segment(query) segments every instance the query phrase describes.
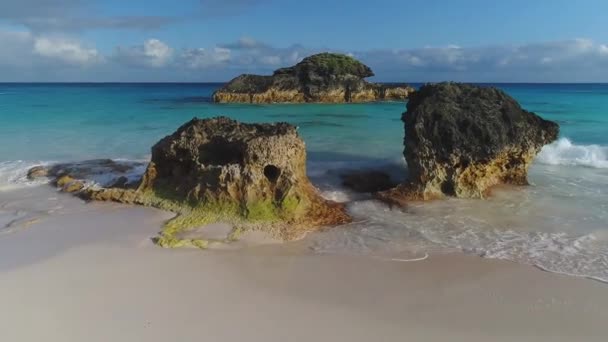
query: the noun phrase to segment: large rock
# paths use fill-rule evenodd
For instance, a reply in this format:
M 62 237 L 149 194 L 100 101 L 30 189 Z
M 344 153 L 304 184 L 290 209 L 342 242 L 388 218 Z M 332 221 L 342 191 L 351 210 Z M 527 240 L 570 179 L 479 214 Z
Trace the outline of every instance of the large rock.
M 169 193 L 194 203 L 209 204 L 222 209 L 234 208 L 236 213 L 249 220 L 280 221 L 297 225 L 319 226 L 346 223 L 349 219 L 342 205 L 322 199 L 306 176 L 306 152 L 304 142 L 298 135 L 295 127 L 287 123 L 267 124 L 245 124 L 223 117 L 203 120 L 194 119 L 181 127 L 173 134 L 164 138 L 152 148 L 152 158 L 139 191 L 152 190 L 160 194 Z M 287 230 L 284 235 L 292 235 Z
M 151 160 L 138 185 L 133 186 L 125 174 L 119 174 L 104 186 L 90 186 L 86 178 L 90 176 L 91 164 L 61 164 L 50 168 L 45 174 L 55 178 L 54 183 L 67 192 L 77 192 L 83 199 L 145 205 L 172 211 L 179 214 L 166 224 L 156 242 L 163 247 L 207 247 L 209 242 L 204 239 L 194 238 L 190 234 L 192 229 L 216 222 L 232 224 L 236 232 L 247 230 L 262 230 L 273 236 L 288 240 L 300 237 L 305 233 L 326 226 L 347 223 L 350 219 L 343 205 L 323 199 L 306 176 L 306 155 L 305 144 L 299 136 L 295 127 L 286 123 L 268 124 L 245 124 L 223 117 L 209 119 L 194 119 L 180 127 L 175 133 L 166 137 L 153 146 Z M 94 166 L 112 167 L 117 168 L 116 164 L 110 161 L 95 161 Z M 41 172 L 36 168 L 32 173 Z
M 526 185 L 529 166 L 541 148 L 557 139 L 559 131 L 558 125 L 523 109 L 515 100 L 499 89 L 452 83 L 425 85 L 411 96 L 402 119 L 405 124 L 405 149 L 404 154 L 409 170 L 409 182 L 382 194 L 381 198 L 399 203 L 411 199 L 431 199 L 449 196 L 468 198 L 481 198 L 487 195 L 492 186 L 503 184 Z
M 241 75 L 232 80 L 226 85 L 214 93 L 213 98 L 214 102 L 223 103 L 295 103 L 312 102 L 329 103 L 366 102 L 384 100 L 405 100 L 413 88 L 406 85 L 385 85 L 366 82 L 364 79 L 374 75 L 369 67 L 351 57 L 339 54 L 321 53 L 306 58 L 296 65 L 291 67 L 276 70 L 272 76 L 250 75 Z

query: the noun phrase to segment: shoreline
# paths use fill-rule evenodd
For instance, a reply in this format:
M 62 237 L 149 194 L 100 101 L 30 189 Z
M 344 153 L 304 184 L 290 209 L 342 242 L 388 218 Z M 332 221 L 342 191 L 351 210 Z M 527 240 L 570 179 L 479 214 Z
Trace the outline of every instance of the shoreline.
M 607 285 L 596 281 L 540 271 L 536 267 L 457 253 L 438 255 L 431 253 L 427 259 L 414 262 L 396 262 L 363 256 L 316 254 L 309 250 L 304 240 L 292 243 L 254 245 L 234 250 L 161 249 L 149 240 L 171 214 L 154 209 L 107 203 L 86 203 L 46 187 L 37 187 L 24 192 L 19 205 L 38 205 L 40 220 L 23 228 L 0 236 L 0 302 L 6 309 L 0 315 L 0 327 L 8 340 L 86 341 L 163 341 L 168 340 L 191 341 L 203 339 L 229 341 L 307 340 L 315 339 L 340 341 L 401 340 L 405 337 L 428 341 L 505 341 L 520 340 L 549 341 L 603 341 L 608 331 L 605 325 L 608 315 Z M 6 196 L 0 193 L 0 204 L 7 209 Z

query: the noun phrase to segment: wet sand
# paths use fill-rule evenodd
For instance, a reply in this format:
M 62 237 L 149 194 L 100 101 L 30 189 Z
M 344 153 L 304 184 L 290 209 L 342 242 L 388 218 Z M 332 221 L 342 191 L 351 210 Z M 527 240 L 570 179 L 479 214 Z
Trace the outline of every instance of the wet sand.
M 87 204 L 46 187 L 0 193 L 0 213 L 5 228 L 0 230 L 0 336 L 7 341 L 375 341 L 605 341 L 608 337 L 608 286 L 600 282 L 545 272 L 533 267 L 461 254 L 433 255 L 424 261 L 400 262 L 361 256 L 317 255 L 304 248 L 305 244 L 254 244 L 235 250 L 160 249 L 150 241 L 171 214 L 152 209 L 103 203 Z

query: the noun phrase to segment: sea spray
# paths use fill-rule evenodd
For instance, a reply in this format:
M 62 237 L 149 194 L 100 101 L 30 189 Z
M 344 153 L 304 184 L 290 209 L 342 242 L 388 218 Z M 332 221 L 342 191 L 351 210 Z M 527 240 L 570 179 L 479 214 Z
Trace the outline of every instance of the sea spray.
M 557 141 L 544 147 L 537 158 L 537 162 L 549 165 L 584 166 L 598 168 L 608 168 L 608 146 L 594 145 L 577 145 L 567 138 L 561 138 Z

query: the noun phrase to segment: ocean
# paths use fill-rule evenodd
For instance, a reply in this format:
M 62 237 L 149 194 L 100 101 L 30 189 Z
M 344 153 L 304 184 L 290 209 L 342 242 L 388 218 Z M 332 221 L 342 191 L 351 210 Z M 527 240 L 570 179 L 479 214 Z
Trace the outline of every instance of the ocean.
M 330 105 L 307 104 L 289 105 L 239 105 L 210 103 L 210 95 L 222 84 L 0 84 L 0 192 L 36 185 L 25 179 L 27 169 L 36 164 L 102 158 L 143 161 L 148 159 L 153 144 L 193 117 L 202 118 L 223 115 L 247 122 L 267 122 L 284 121 L 297 125 L 307 145 L 309 175 L 326 197 L 347 203 L 356 223 L 309 236 L 312 249 L 318 253 L 350 253 L 374 255 L 389 255 L 406 251 L 422 254 L 457 251 L 533 265 L 548 271 L 608 281 L 608 84 L 495 84 L 520 101 L 523 107 L 561 125 L 561 137 L 557 142 L 544 148 L 530 171 L 530 187 L 500 190 L 487 200 L 448 200 L 414 204 L 403 210 L 391 210 L 366 196 L 353 194 L 340 185 L 340 173 L 346 169 L 387 168 L 398 180 L 404 177 L 406 167 L 402 157 L 403 143 L 403 125 L 400 120 L 405 103 L 385 103 Z M 0 202 L 0 230 L 3 212 Z

